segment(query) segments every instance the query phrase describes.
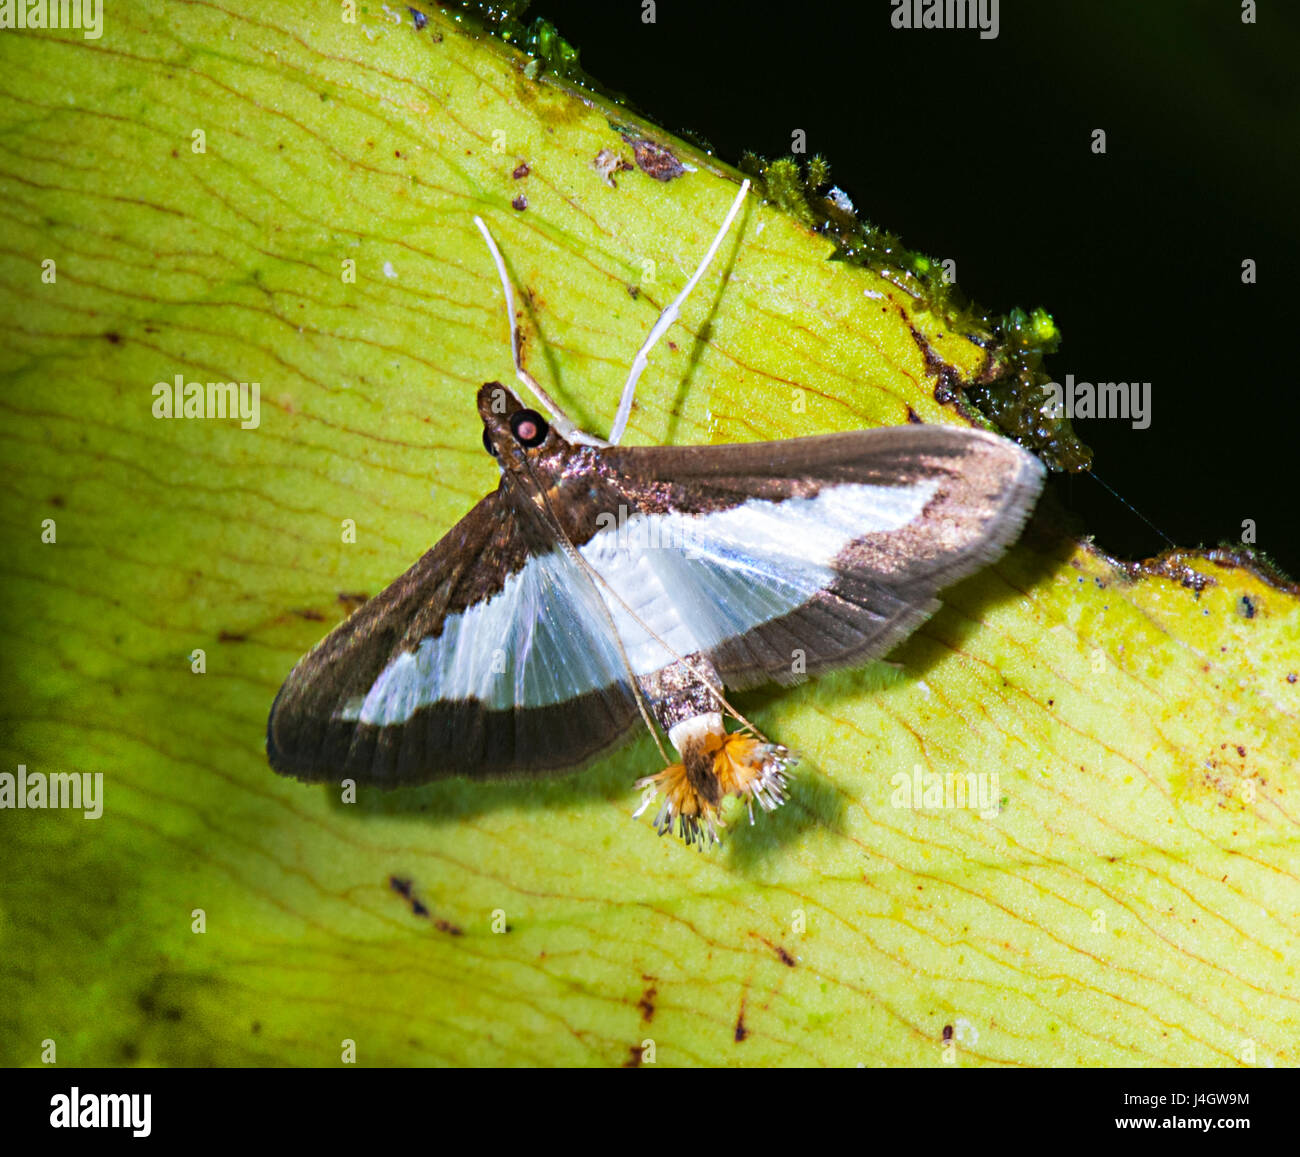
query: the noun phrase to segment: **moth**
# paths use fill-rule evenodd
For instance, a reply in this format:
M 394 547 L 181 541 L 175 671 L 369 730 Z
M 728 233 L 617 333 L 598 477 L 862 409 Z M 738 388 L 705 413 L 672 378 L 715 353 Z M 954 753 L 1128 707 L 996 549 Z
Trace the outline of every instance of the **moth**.
M 1041 489 L 1045 470 L 1034 456 L 1001 437 L 972 429 L 911 425 L 757 443 L 703 446 L 620 446 L 648 355 L 710 264 L 743 204 L 747 180 L 690 280 L 661 314 L 634 358 L 607 441 L 580 430 L 523 367 L 510 278 L 491 232 L 475 217 L 502 282 L 515 373 L 546 415 L 494 380 L 477 391 L 484 449 L 499 464 L 500 484 L 402 576 L 354 612 L 295 666 L 272 704 L 266 750 L 274 771 L 310 782 L 345 777 L 387 788 L 456 775 L 481 778 L 536 775 L 575 767 L 627 738 L 638 721 L 651 729 L 666 767 L 635 782 L 644 795 L 637 817 L 662 795 L 654 826 L 699 846 L 718 841 L 727 797 L 771 811 L 787 798 L 795 755 L 759 732 L 734 708 L 727 694 L 766 683 L 791 684 L 815 673 L 882 657 L 938 608 L 937 593 L 998 557 L 1017 536 Z M 660 741 L 661 731 L 680 757 L 673 762 Z

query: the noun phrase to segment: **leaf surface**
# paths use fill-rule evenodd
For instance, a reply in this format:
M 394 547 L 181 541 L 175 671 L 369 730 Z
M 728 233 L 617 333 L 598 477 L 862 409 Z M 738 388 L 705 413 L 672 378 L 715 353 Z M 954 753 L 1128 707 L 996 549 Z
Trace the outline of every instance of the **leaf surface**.
M 705 248 L 735 191 L 735 178 L 683 143 L 639 125 L 689 168 L 667 182 L 646 175 L 620 131 L 636 118 L 525 71 L 526 59 L 434 12 L 417 31 L 406 8 L 371 7 L 351 24 L 286 3 L 141 3 L 109 8 L 102 40 L 61 33 L 0 36 L 2 379 L 5 771 L 103 773 L 103 813 L 1 810 L 0 1061 L 34 1065 L 48 1037 L 63 1064 L 335 1064 L 349 1039 L 361 1064 L 1288 1065 L 1296 1062 L 1300 613 L 1295 590 L 1234 555 L 1180 555 L 1132 572 L 1042 524 L 1002 561 L 948 593 L 944 609 L 885 663 L 741 701 L 742 710 L 805 757 L 790 805 L 702 856 L 632 820 L 633 779 L 657 767 L 648 737 L 576 775 L 537 783 L 439 785 L 351 803 L 272 774 L 262 751 L 268 705 L 292 664 L 355 604 L 401 572 L 497 481 L 472 402 L 479 382 L 511 373 L 499 286 L 471 217 L 488 219 L 523 298 L 527 364 L 588 430 L 606 431 L 630 357 Z M 897 280 L 841 260 L 805 223 L 754 200 L 643 377 L 629 442 L 728 442 L 965 416 L 934 399 L 939 381 L 976 381 L 989 355 Z M 260 423 L 153 417 L 153 387 L 181 380 L 259 382 Z M 902 784 L 952 772 L 983 774 L 990 808 L 899 808 Z M 602 149 L 634 166 L 602 176 Z

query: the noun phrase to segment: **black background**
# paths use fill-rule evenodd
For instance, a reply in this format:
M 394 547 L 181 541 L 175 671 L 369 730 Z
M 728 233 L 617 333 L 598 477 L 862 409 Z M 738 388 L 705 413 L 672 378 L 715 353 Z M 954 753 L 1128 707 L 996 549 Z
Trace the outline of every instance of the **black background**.
M 1256 25 L 1243 25 L 1238 1 L 1002 0 L 997 39 L 981 40 L 977 32 L 894 30 L 889 0 L 776 5 L 658 0 L 655 24 L 643 24 L 641 0 L 534 0 L 527 15 L 546 17 L 580 52 L 583 67 L 665 129 L 701 133 L 733 165 L 746 148 L 772 158 L 789 154 L 793 129 L 805 129 L 809 155 L 820 152 L 861 213 L 923 253 L 957 261 L 958 282 L 968 295 L 993 311 L 1046 306 L 1064 334 L 1061 349 L 1046 364 L 1054 380 L 1151 381 L 1151 426 L 1141 431 L 1118 419 L 1075 421 L 1077 434 L 1095 450 L 1094 471 L 1180 546 L 1239 544 L 1244 519 L 1256 520 L 1259 548 L 1291 576 L 1300 576 L 1293 489 L 1296 310 L 1291 275 L 1300 265 L 1295 218 L 1300 206 L 1299 4 L 1260 3 Z M 1148 557 L 1168 544 L 1091 477 L 1056 477 L 1052 485 L 1102 547 L 1124 558 Z M 1096 157 L 1089 146 L 1094 128 L 1106 129 L 1107 153 Z M 1257 285 L 1241 284 L 1241 261 L 1257 261 Z

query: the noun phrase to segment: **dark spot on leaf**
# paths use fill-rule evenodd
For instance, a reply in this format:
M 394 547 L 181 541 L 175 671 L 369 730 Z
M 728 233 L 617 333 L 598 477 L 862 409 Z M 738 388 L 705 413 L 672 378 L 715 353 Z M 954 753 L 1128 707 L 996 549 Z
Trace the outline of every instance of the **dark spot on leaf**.
M 337 601 L 343 605 L 349 615 L 368 601 L 370 596 L 363 592 L 338 592 Z
M 796 961 L 787 951 L 783 946 L 776 945 L 775 949 L 781 962 L 787 966 L 792 968 L 796 966 Z
M 389 877 L 389 885 L 392 890 L 409 902 L 412 913 L 417 916 L 424 917 L 429 916 L 429 909 L 413 894 L 413 882 L 410 878 L 394 875 Z
M 653 983 L 648 983 L 638 1005 L 642 1012 L 643 1021 L 650 1022 L 653 1018 L 656 1009 L 655 1000 L 657 989 Z M 654 981 L 653 977 L 643 975 L 643 980 L 650 982 Z
M 512 178 L 518 180 L 529 176 L 531 171 L 527 162 L 522 162 L 512 171 Z
M 419 32 L 424 29 L 428 22 L 428 17 L 423 13 L 412 7 L 408 7 L 407 11 L 411 13 L 414 29 Z
M 104 334 L 105 339 L 111 343 L 116 345 L 121 343 L 123 339 L 120 334 L 114 331 L 109 331 Z
M 293 611 L 294 614 L 307 621 L 324 621 L 325 617 L 323 613 L 313 608 L 298 608 Z
M 954 1033 L 954 1029 L 952 1025 L 944 1025 L 942 1032 L 942 1039 L 946 1042 L 952 1040 Z
M 246 641 L 246 636 L 242 634 L 225 630 L 219 631 L 218 642 L 242 642 Z
M 745 1027 L 744 1020 L 744 1012 L 742 1008 L 737 1020 L 734 1032 L 734 1038 L 737 1043 L 743 1042 L 749 1034 L 749 1030 Z
M 1289 673 L 1286 677 L 1288 684 L 1295 684 L 1298 678 L 1296 673 Z
M 629 1068 L 637 1068 L 641 1066 L 643 1049 L 641 1045 L 629 1046 L 629 1058 L 624 1062 L 622 1067 Z
M 528 204 L 526 196 L 521 193 L 512 199 L 511 206 L 517 211 L 522 211 L 526 209 Z
M 65 504 L 65 500 L 62 495 L 54 495 L 49 498 L 49 503 L 57 508 L 62 508 Z
M 910 424 L 923 424 L 922 420 L 909 404 L 907 407 L 907 419 Z
M 1238 754 L 1241 758 L 1245 758 L 1247 753 L 1245 748 L 1241 745 L 1237 745 L 1236 750 Z
M 1257 612 L 1256 606 L 1248 595 L 1242 595 L 1238 601 L 1238 609 L 1244 618 L 1248 619 L 1253 619 Z
M 120 1050 L 122 1058 L 128 1062 L 138 1060 L 139 1054 L 139 1050 L 136 1044 L 128 1041 L 123 1043 Z
M 389 887 L 396 893 L 408 901 L 412 914 L 421 918 L 427 918 L 431 915 L 430 910 L 414 893 L 413 881 L 409 877 L 390 875 L 389 880 Z M 443 919 L 435 921 L 435 926 L 441 931 L 458 936 L 463 934 L 460 928 Z
M 253 1021 L 251 1025 L 251 1032 L 255 1035 L 260 1034 L 262 1026 L 259 1021 Z

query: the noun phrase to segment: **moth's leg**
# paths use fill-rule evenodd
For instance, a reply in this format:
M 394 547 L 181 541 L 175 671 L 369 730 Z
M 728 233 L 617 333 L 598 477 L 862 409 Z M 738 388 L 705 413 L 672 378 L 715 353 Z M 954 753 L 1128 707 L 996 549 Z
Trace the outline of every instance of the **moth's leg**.
M 569 418 L 543 388 L 521 364 L 519 350 L 519 331 L 515 316 L 513 292 L 503 259 L 487 226 L 481 217 L 475 216 L 474 221 L 481 233 L 493 258 L 503 290 L 511 339 L 511 352 L 516 377 L 537 399 L 548 414 L 551 426 L 570 442 L 598 446 L 610 445 L 603 440 L 583 431 Z
M 676 320 L 681 306 L 706 271 L 739 212 L 750 185 L 747 178 L 742 184 L 720 228 L 699 265 L 680 293 L 662 312 L 635 357 L 622 393 L 609 438 L 609 445 L 618 445 L 625 430 L 629 419 L 637 381 L 646 368 L 650 350 Z

